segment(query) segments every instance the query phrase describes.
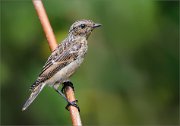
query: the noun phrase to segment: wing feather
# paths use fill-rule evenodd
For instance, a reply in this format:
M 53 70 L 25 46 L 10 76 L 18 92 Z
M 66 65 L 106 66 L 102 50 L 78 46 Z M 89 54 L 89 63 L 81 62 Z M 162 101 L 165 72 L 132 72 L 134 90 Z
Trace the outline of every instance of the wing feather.
M 77 44 L 71 44 L 73 45 L 69 47 L 64 49 L 64 51 L 61 45 L 59 45 L 59 47 L 54 50 L 48 59 L 44 66 L 35 83 L 32 85 L 30 89 L 32 90 L 41 83 L 46 81 L 46 80 L 50 78 L 57 72 L 63 68 L 76 59 L 77 59 L 78 55 L 78 51 L 81 47 L 81 44 L 75 43 Z

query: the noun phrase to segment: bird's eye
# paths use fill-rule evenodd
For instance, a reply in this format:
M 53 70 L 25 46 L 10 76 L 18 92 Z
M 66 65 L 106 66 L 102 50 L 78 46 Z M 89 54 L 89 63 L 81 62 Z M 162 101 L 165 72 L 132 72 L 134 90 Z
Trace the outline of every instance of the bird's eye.
M 83 30 L 86 26 L 85 24 L 81 24 L 80 26 Z

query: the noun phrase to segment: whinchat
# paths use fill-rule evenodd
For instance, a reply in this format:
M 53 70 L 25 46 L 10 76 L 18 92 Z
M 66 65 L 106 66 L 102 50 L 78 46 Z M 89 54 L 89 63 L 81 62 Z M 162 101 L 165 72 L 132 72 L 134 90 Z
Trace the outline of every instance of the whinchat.
M 93 21 L 89 20 L 81 20 L 74 23 L 73 23 L 69 30 L 68 37 L 62 41 L 49 57 L 47 61 L 43 67 L 42 70 L 37 79 L 33 84 L 30 89 L 31 90 L 31 94 L 29 98 L 24 105 L 22 109 L 23 110 L 24 110 L 31 104 L 41 91 L 44 87 L 46 85 L 52 86 L 56 91 L 57 91 L 64 97 L 63 93 L 58 90 L 59 85 L 65 82 L 69 81 L 70 77 L 77 69 L 80 66 L 84 59 L 85 54 L 87 53 L 88 47 L 87 39 L 93 30 L 98 27 L 102 25 L 100 24 L 94 23 Z

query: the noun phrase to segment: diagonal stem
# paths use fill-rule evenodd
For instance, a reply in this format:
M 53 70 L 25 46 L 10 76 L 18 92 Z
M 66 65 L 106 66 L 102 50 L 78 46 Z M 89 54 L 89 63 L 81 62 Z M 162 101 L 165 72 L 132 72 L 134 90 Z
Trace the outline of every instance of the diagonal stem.
M 57 43 L 52 29 L 46 13 L 45 9 L 41 0 L 32 0 L 37 13 L 43 29 L 45 33 L 51 52 L 52 51 L 57 47 Z
M 45 9 L 41 0 L 32 0 L 33 3 L 39 18 L 44 31 L 50 48 L 52 52 L 54 50 L 55 50 L 56 46 L 57 48 L 57 43 L 52 29 L 46 13 Z M 79 112 L 77 108 L 73 106 L 70 106 L 69 109 L 70 114 L 72 122 L 72 125 L 75 126 L 80 126 L 82 125 L 80 116 Z M 68 100 L 69 101 L 71 102 L 76 100 L 75 97 L 73 89 L 69 86 L 68 85 L 65 89 L 65 94 Z

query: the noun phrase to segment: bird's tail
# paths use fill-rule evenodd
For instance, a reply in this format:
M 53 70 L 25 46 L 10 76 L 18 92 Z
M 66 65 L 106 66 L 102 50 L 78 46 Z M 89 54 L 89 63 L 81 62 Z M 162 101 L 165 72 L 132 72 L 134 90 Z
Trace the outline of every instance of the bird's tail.
M 22 109 L 22 111 L 26 110 L 29 105 L 31 104 L 41 91 L 44 87 L 45 85 L 45 83 L 41 83 L 43 84 L 40 84 L 32 90 L 32 92 L 30 96 L 24 105 Z

